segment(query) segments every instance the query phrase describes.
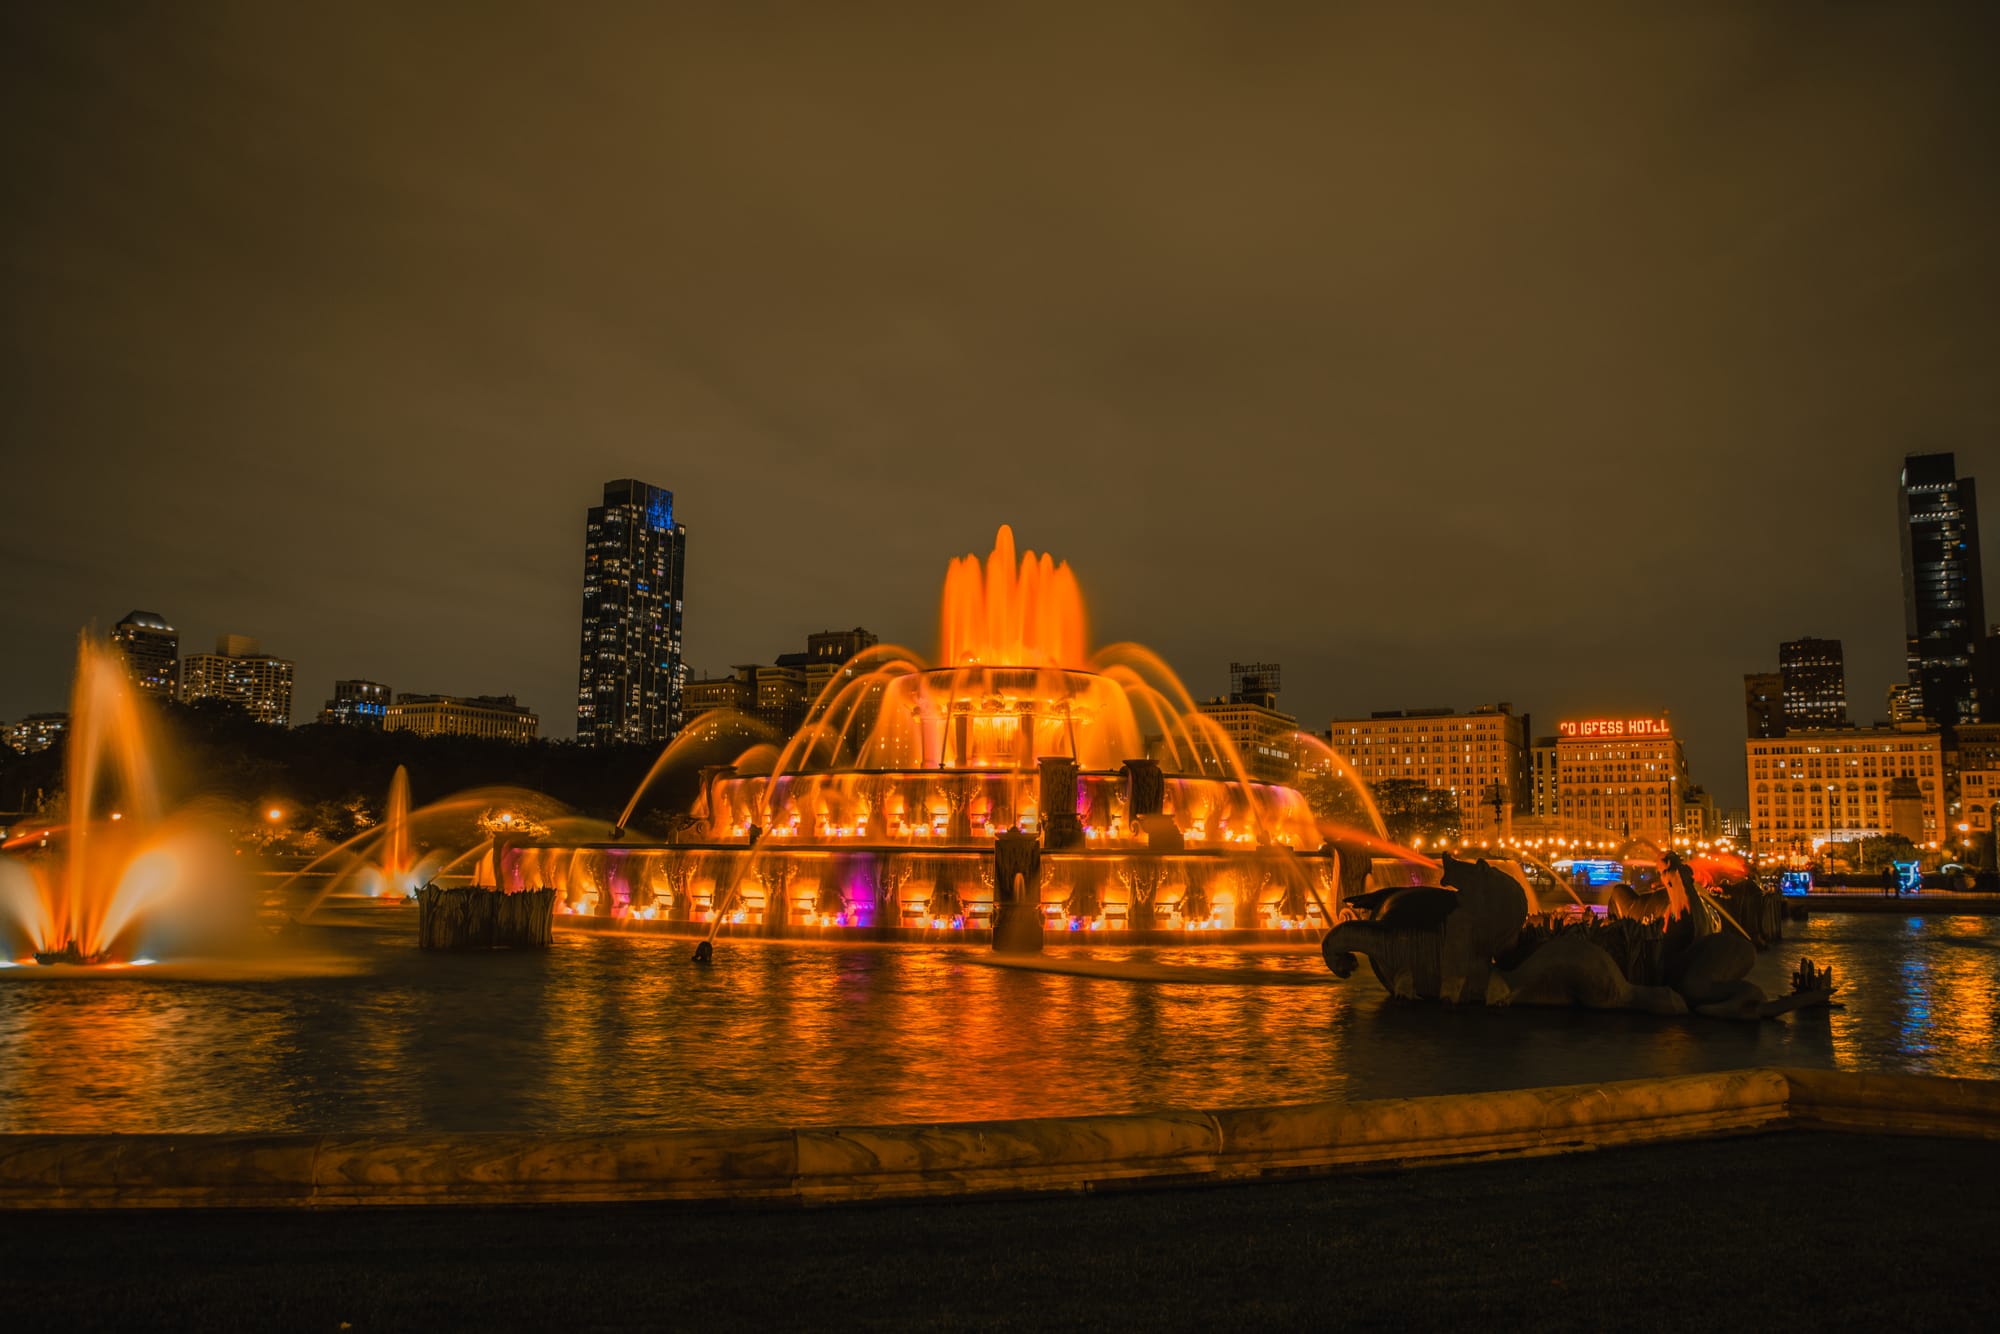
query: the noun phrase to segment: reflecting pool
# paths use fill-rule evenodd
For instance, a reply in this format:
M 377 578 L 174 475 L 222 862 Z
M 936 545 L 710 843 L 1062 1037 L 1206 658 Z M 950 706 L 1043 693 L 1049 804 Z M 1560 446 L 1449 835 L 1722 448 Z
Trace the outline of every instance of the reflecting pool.
M 1561 1011 L 1462 1009 L 1391 1002 L 1367 973 L 1335 983 L 1313 949 L 1066 949 L 1051 957 L 1138 965 L 1154 976 L 1222 973 L 1217 984 L 1113 980 L 993 967 L 985 949 L 724 942 L 711 969 L 688 964 L 688 942 L 647 935 L 561 931 L 549 952 L 420 956 L 408 912 L 376 909 L 338 917 L 313 946 L 348 956 L 348 969 L 280 979 L 133 975 L 99 983 L 52 983 L 29 968 L 0 969 L 0 1130 L 133 1131 L 562 1129 L 924 1121 L 1417 1095 L 1694 1072 L 1762 1063 L 2000 1077 L 2000 919 L 1826 915 L 1790 925 L 1780 948 L 1760 957 L 1753 980 L 1776 994 L 1801 953 L 1837 970 L 1843 1009 L 1754 1024 Z

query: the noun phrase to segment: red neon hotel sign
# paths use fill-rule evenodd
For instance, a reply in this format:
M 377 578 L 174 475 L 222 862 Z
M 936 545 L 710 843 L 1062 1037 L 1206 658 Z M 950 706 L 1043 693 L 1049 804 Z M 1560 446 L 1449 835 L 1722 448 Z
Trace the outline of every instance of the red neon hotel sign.
M 1579 720 L 1565 720 L 1558 723 L 1559 735 L 1566 737 L 1610 737 L 1665 736 L 1672 735 L 1667 718 L 1642 717 L 1627 719 L 1614 718 Z

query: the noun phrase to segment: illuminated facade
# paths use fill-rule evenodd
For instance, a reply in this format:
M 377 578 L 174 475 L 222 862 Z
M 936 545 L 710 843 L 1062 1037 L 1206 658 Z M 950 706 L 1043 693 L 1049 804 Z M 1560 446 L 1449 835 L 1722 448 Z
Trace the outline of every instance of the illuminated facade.
M 1446 708 L 1377 712 L 1364 719 L 1335 719 L 1330 725 L 1330 745 L 1363 780 L 1372 786 L 1388 780 L 1412 781 L 1452 794 L 1460 808 L 1462 829 L 1469 838 L 1501 837 L 1511 833 L 1513 810 L 1529 803 L 1525 716 L 1514 714 L 1509 703 L 1497 703 L 1460 714 Z
M 1557 738 L 1553 736 L 1535 737 L 1530 758 L 1529 797 L 1528 808 L 1531 815 L 1541 819 L 1554 819 L 1560 815 L 1560 789 L 1558 759 L 1559 751 Z
M 684 706 L 690 721 L 712 711 L 725 710 L 746 714 L 754 713 L 755 692 L 750 683 L 735 675 L 716 678 L 701 678 L 689 682 L 684 690 Z
M 455 736 L 519 743 L 535 740 L 538 734 L 538 718 L 532 711 L 519 705 L 513 695 L 464 697 L 404 693 L 386 709 L 382 725 L 385 731 L 407 731 L 423 736 Z
M 1679 841 L 1688 844 L 1697 844 L 1719 837 L 1722 832 L 1720 814 L 1712 797 L 1699 784 L 1687 788 L 1682 794 L 1680 813 L 1676 826 Z
M 335 680 L 333 697 L 326 701 L 318 719 L 321 724 L 358 727 L 380 731 L 393 697 L 391 687 L 385 684 L 359 679 Z
M 181 664 L 181 700 L 188 703 L 206 699 L 222 700 L 238 706 L 258 722 L 289 727 L 292 703 L 294 663 L 262 652 L 257 640 L 248 636 L 224 635 L 219 638 L 215 654 L 189 654 Z
M 791 736 L 803 723 L 812 705 L 838 676 L 853 681 L 857 671 L 850 664 L 853 657 L 880 642 L 874 633 L 858 627 L 844 631 L 822 631 L 808 636 L 806 651 L 779 655 L 773 664 L 738 664 L 730 676 L 691 681 L 685 689 L 685 712 L 689 721 L 713 710 L 726 709 L 755 718 L 782 738 Z
M 1899 493 L 1902 573 L 1907 643 L 1906 660 L 1912 703 L 1920 717 L 1937 724 L 1976 722 L 1981 714 L 1973 683 L 1973 654 L 1986 625 L 1974 479 L 1957 477 L 1952 453 L 1906 456 Z
M 178 699 L 179 681 L 178 633 L 157 613 L 135 610 L 116 623 L 111 638 L 140 692 L 159 700 Z
M 818 699 L 825 688 L 837 675 L 852 679 L 855 674 L 847 665 L 853 657 L 879 643 L 879 636 L 861 627 L 842 631 L 821 631 L 808 636 L 806 652 L 782 655 L 776 660 L 777 665 L 802 669 L 804 676 L 805 692 L 808 702 Z
M 1575 837 L 1608 836 L 1619 839 L 1643 839 L 1661 848 L 1675 842 L 1688 773 L 1684 749 L 1665 716 L 1645 717 L 1566 720 L 1559 723 L 1557 762 L 1561 824 Z
M 1996 826 L 1995 804 L 2000 802 L 2000 768 L 1961 769 L 1958 776 L 1960 799 L 1959 823 L 1966 829 L 1951 831 L 1955 840 L 1963 847 L 1992 846 L 1984 841 L 1991 838 Z
M 56 712 L 31 714 L 5 728 L 8 745 L 19 753 L 28 754 L 45 750 L 61 742 L 68 730 L 69 714 Z
M 754 699 L 751 712 L 781 737 L 789 737 L 802 725 L 811 701 L 807 687 L 807 674 L 803 667 L 776 664 L 766 665 L 745 664 L 737 667 L 738 673 L 750 684 Z
M 1822 845 L 1900 832 L 1920 847 L 1948 837 L 1944 756 L 1939 729 L 1918 723 L 1879 728 L 1797 732 L 1778 739 L 1749 739 L 1746 746 L 1750 807 L 1750 850 L 1763 855 L 1809 855 Z
M 1231 663 L 1231 694 L 1202 702 L 1197 708 L 1224 732 L 1242 759 L 1250 776 L 1259 781 L 1290 784 L 1298 779 L 1300 756 L 1298 719 L 1277 709 L 1277 693 L 1281 680 L 1281 667 L 1274 663 Z
M 587 516 L 578 704 L 578 739 L 585 744 L 656 744 L 673 739 L 684 722 L 683 692 L 688 675 L 682 659 L 683 597 L 687 529 L 676 522 L 671 492 L 630 478 L 605 483 L 603 505 L 589 509 Z

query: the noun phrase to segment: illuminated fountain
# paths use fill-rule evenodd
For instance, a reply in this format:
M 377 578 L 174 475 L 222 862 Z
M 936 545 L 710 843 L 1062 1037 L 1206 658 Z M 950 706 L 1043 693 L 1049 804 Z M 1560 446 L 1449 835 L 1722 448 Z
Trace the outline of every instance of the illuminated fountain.
M 138 694 L 117 651 L 86 636 L 80 641 L 66 752 L 67 811 L 57 824 L 16 838 L 0 850 L 0 959 L 49 965 L 127 965 L 192 952 L 231 952 L 256 937 L 247 906 L 252 902 L 218 813 L 198 806 L 167 807 L 158 762 L 160 750 L 150 707 Z
M 670 843 L 528 844 L 495 850 L 505 884 L 557 886 L 571 915 L 738 927 L 770 934 L 906 936 L 990 930 L 996 907 L 1025 893 L 1049 928 L 1075 933 L 1129 930 L 1306 932 L 1320 923 L 1333 860 L 1303 795 L 1292 787 L 1252 780 L 1230 740 L 1156 654 L 1132 643 L 1089 649 L 1082 595 L 1069 565 L 1016 549 L 1004 526 L 988 559 L 953 560 L 944 582 L 938 662 L 887 644 L 858 654 L 822 692 L 795 736 L 704 767 L 687 837 Z M 1023 872 L 1001 845 L 1035 849 Z M 689 730 L 731 732 L 708 714 Z

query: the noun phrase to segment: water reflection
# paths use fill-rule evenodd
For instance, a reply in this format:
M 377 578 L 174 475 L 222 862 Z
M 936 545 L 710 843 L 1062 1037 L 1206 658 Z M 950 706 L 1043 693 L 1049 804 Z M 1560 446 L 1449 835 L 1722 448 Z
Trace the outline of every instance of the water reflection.
M 13 1130 L 592 1129 L 739 1124 L 918 1121 L 1415 1095 L 1775 1064 L 1999 1076 L 2000 925 L 1989 919 L 1914 919 L 1819 916 L 1758 962 L 1756 981 L 1776 993 L 1805 952 L 1837 969 L 1844 1009 L 1749 1025 L 1626 1014 L 1468 1009 L 1392 1004 L 1366 973 L 1332 986 L 1132 982 L 984 967 L 980 951 L 729 943 L 712 969 L 688 965 L 686 943 L 647 936 L 562 933 L 548 953 L 424 957 L 409 947 L 403 922 L 328 933 L 364 962 L 361 974 L 247 982 L 167 978 L 92 985 L 56 985 L 0 969 L 0 1128 Z M 1089 959 L 1271 978 L 1319 970 L 1317 954 L 1294 950 L 1137 949 L 1094 948 Z

